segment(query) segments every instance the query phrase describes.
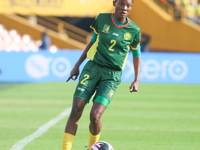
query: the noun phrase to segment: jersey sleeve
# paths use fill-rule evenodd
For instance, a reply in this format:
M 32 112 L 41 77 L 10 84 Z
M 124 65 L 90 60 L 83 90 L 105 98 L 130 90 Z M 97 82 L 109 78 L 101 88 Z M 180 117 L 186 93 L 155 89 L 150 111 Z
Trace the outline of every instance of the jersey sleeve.
M 97 38 L 97 33 L 96 35 L 95 31 L 93 31 L 93 35 L 91 39 L 91 43 L 94 43 L 95 42 Z
M 141 36 L 140 31 L 139 29 L 138 31 L 133 40 L 133 41 L 130 46 L 131 52 L 132 50 L 133 57 L 140 57 L 141 55 L 141 51 L 140 40 Z
M 139 46 L 141 36 L 140 31 L 139 29 L 135 36 L 132 43 L 131 44 L 131 48 L 133 49 L 137 49 L 138 44 Z
M 137 49 L 132 49 L 131 47 L 131 50 L 134 58 L 135 57 L 141 57 L 141 48 L 140 43 L 137 47 Z
M 100 13 L 95 19 L 93 23 L 93 24 L 89 27 L 93 29 L 96 34 L 98 34 L 99 33 L 98 28 L 98 22 Z

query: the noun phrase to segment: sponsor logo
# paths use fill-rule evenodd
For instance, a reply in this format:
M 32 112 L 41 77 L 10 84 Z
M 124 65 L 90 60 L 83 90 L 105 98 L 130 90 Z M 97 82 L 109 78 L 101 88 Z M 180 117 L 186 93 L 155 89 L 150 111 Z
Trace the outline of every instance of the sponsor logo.
M 119 36 L 119 34 L 115 33 L 111 33 L 115 36 Z
M 83 92 L 85 89 L 84 89 L 80 87 L 78 87 L 77 90 L 79 90 Z

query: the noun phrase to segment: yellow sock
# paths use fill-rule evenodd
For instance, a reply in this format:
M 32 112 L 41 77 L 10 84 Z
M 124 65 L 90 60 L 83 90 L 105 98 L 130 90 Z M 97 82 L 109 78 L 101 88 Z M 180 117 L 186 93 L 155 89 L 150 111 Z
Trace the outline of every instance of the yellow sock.
M 98 142 L 98 141 L 100 137 L 100 133 L 97 135 L 92 135 L 90 132 L 89 139 L 88 149 L 90 149 L 93 144 L 97 142 Z
M 68 133 L 64 133 L 63 137 L 62 150 L 71 150 L 72 146 L 72 142 L 73 142 L 74 135 Z

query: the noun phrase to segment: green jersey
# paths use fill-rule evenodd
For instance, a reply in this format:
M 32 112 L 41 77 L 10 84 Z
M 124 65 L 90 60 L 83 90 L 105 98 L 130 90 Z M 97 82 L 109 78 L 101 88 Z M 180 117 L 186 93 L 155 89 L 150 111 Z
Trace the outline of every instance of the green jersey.
M 140 42 L 140 28 L 133 22 L 129 19 L 129 22 L 121 26 L 118 26 L 115 22 L 113 16 L 113 14 L 108 13 L 104 13 L 98 15 L 91 27 L 95 32 L 97 34 L 97 38 L 95 42 L 89 50 L 87 54 L 87 57 L 96 63 L 103 66 L 118 70 L 122 70 L 124 69 L 129 50 L 131 49 L 136 50 Z

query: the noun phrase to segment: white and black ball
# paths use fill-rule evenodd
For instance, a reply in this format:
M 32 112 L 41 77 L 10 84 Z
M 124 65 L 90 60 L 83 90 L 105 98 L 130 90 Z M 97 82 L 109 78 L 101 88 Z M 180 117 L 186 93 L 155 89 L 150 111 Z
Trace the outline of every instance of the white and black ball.
M 96 142 L 95 145 L 94 143 L 90 149 L 91 150 L 113 150 L 115 149 L 111 146 L 112 145 L 107 142 L 103 141 L 98 141 L 100 142 Z

